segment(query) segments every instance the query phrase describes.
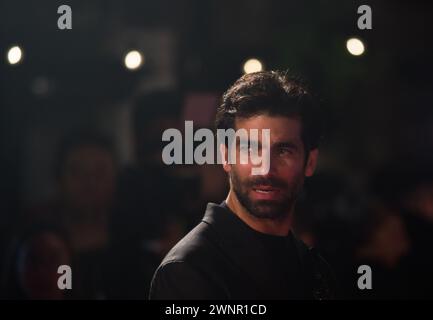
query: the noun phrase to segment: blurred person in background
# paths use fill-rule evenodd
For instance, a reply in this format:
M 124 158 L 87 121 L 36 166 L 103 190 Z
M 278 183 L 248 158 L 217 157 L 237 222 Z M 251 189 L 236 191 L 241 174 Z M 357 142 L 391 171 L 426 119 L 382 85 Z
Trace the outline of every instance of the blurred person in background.
M 179 175 L 173 168 L 166 166 L 162 163 L 161 154 L 163 145 L 161 139 L 163 131 L 169 128 L 177 128 L 179 124 L 178 115 L 182 106 L 182 98 L 177 92 L 164 90 L 144 94 L 137 97 L 134 104 L 133 121 L 133 141 L 135 161 L 123 169 L 119 176 L 116 195 L 117 199 L 113 219 L 113 262 L 110 279 L 112 289 L 109 297 L 124 299 L 142 299 L 146 298 L 152 274 L 157 265 L 168 251 L 184 234 L 188 216 L 178 215 L 179 206 L 184 208 L 188 192 L 195 193 L 199 186 L 197 178 Z
M 60 276 L 58 273 L 58 266 L 65 265 L 71 266 L 72 262 L 72 251 L 63 234 L 57 228 L 46 225 L 35 226 L 25 234 L 17 237 L 12 242 L 6 267 L 6 272 L 2 274 L 3 292 L 3 297 L 7 299 L 26 299 L 60 300 L 72 297 L 72 294 L 67 290 L 60 290 L 58 286 L 58 280 Z
M 59 215 L 60 223 L 64 228 L 74 251 L 80 253 L 92 252 L 107 247 L 109 240 L 109 226 L 114 197 L 117 168 L 111 144 L 107 138 L 83 133 L 73 136 L 64 141 L 60 150 L 58 168 L 58 177 L 60 193 L 61 211 Z
M 350 299 L 401 299 L 410 297 L 413 293 L 410 289 L 410 281 L 413 277 L 406 268 L 406 262 L 412 249 L 412 244 L 404 218 L 395 198 L 385 199 L 377 188 L 376 184 L 385 182 L 380 176 L 374 176 L 372 184 L 356 188 L 347 181 L 329 173 L 313 177 L 305 184 L 306 200 L 301 202 L 295 218 L 295 229 L 299 231 L 299 236 L 304 239 L 310 240 L 320 251 L 338 274 L 338 285 L 341 298 Z M 361 290 L 358 286 L 358 268 L 362 265 L 367 265 L 371 267 L 372 273 L 372 290 Z
M 357 279 L 353 279 L 351 287 L 352 288 L 353 298 L 368 299 L 401 299 L 410 297 L 411 293 L 409 287 L 407 271 L 404 268 L 403 260 L 409 253 L 411 245 L 407 229 L 401 214 L 382 204 L 376 204 L 371 210 L 361 228 L 362 232 L 359 243 L 354 252 L 354 272 L 360 265 L 368 265 L 372 271 L 372 290 L 361 290 L 356 286 Z M 361 276 L 356 273 L 357 278 Z
M 108 252 L 110 248 L 110 228 L 114 202 L 116 184 L 117 166 L 110 139 L 103 135 L 89 130 L 84 130 L 68 134 L 61 142 L 58 149 L 55 169 L 57 186 L 57 192 L 54 199 L 48 203 L 31 208 L 28 213 L 26 224 L 30 225 L 36 223 L 56 226 L 67 241 L 71 250 L 74 267 L 73 271 L 75 284 L 73 291 L 74 297 L 86 299 L 98 299 L 106 297 L 106 287 L 109 283 L 104 279 L 107 267 Z
M 406 156 L 398 160 L 395 165 L 389 166 L 381 170 L 378 174 L 374 186 L 376 193 L 381 195 L 385 199 L 386 203 L 396 211 L 401 212 L 408 234 L 410 240 L 411 246 L 408 256 L 404 259 L 404 265 L 406 269 L 407 279 L 410 285 L 408 291 L 409 298 L 433 298 L 433 252 L 430 247 L 433 242 L 433 161 L 430 157 L 420 157 Z

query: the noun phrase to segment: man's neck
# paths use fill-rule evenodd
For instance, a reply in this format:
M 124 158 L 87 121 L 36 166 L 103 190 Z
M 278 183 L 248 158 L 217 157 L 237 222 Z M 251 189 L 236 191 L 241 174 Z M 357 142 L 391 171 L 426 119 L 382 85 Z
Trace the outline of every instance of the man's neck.
M 231 189 L 226 199 L 226 203 L 230 210 L 235 214 L 245 223 L 250 227 L 256 231 L 266 234 L 274 235 L 279 236 L 284 236 L 288 235 L 292 227 L 292 215 L 293 207 L 290 213 L 279 219 L 268 219 L 258 218 L 250 214 L 247 209 L 242 206 L 234 192 Z

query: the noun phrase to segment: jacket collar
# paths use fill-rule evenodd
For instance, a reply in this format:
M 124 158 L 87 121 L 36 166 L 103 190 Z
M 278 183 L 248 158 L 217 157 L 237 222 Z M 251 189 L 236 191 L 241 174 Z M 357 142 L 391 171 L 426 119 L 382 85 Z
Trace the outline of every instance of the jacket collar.
M 260 288 L 265 289 L 273 283 L 271 277 L 274 273 L 272 257 L 269 256 L 268 250 L 264 247 L 264 243 L 260 240 L 260 236 L 266 236 L 254 230 L 250 227 L 228 208 L 223 205 L 218 205 L 214 203 L 209 203 L 202 221 L 211 226 L 217 237 L 217 243 L 221 244 L 222 251 L 226 254 L 233 264 L 245 274 L 249 276 Z M 293 236 L 291 232 L 287 237 L 283 237 L 289 242 Z

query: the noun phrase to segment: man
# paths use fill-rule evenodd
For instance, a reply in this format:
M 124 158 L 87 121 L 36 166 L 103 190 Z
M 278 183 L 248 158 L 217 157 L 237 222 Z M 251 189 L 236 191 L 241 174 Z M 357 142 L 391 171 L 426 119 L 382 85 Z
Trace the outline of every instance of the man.
M 224 160 L 223 167 L 229 176 L 230 189 L 226 200 L 220 205 L 209 203 L 203 220 L 169 252 L 156 271 L 151 284 L 150 299 L 323 299 L 333 297 L 333 279 L 327 265 L 314 251 L 309 249 L 292 234 L 292 219 L 295 202 L 303 186 L 304 178 L 313 175 L 317 163 L 320 128 L 312 97 L 301 84 L 278 72 L 270 71 L 244 75 L 224 94 L 222 103 L 217 112 L 216 129 L 256 129 L 260 131 L 270 129 L 270 146 L 260 152 L 268 152 L 269 170 L 261 175 L 252 175 L 253 162 L 231 164 L 227 160 L 230 145 L 224 144 L 219 147 Z M 236 142 L 235 146 L 237 155 L 244 151 L 240 150 L 241 144 Z M 250 144 L 262 145 L 260 141 L 249 140 Z

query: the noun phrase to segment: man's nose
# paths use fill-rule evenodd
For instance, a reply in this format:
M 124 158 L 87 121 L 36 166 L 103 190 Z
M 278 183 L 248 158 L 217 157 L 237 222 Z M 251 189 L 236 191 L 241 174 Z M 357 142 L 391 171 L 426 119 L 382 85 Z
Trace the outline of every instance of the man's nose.
M 255 168 L 254 175 L 259 175 L 265 177 L 269 177 L 278 175 L 277 174 L 278 162 L 279 160 L 277 156 L 271 150 L 263 148 L 261 151 L 260 167 L 259 168 Z
M 277 176 L 278 174 L 278 167 L 280 166 L 281 160 L 281 159 L 276 151 L 272 150 L 271 150 L 268 155 L 267 158 L 269 162 L 269 169 L 267 174 L 265 175 L 268 176 Z

